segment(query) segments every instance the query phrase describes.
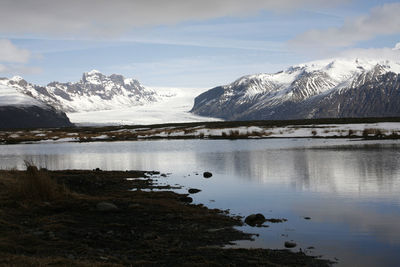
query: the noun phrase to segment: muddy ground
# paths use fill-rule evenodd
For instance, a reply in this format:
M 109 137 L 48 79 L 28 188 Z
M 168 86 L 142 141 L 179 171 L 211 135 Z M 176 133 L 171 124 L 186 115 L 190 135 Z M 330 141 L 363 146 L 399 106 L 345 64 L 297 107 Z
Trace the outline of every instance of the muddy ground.
M 58 194 L 38 196 L 27 193 L 21 194 L 19 181 L 29 178 L 27 172 L 15 171 L 0 171 L 0 265 L 7 266 L 191 266 L 330 266 L 329 262 L 300 253 L 295 253 L 288 250 L 244 249 L 223 249 L 222 246 L 229 244 L 236 240 L 251 239 L 251 235 L 232 228 L 243 224 L 243 218 L 229 216 L 225 211 L 209 209 L 201 205 L 190 204 L 190 196 L 171 192 L 145 192 L 140 189 L 157 188 L 148 173 L 135 171 L 126 172 L 86 171 L 54 171 L 40 170 L 35 175 L 56 180 L 60 190 Z M 125 179 L 147 177 L 149 179 Z M 140 190 L 131 191 L 132 187 Z

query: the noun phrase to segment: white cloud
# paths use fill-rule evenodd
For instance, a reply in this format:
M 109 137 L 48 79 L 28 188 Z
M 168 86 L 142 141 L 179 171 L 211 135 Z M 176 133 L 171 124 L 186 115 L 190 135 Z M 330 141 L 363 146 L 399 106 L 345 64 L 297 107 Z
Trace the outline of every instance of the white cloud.
M 352 58 L 374 59 L 377 60 L 389 60 L 393 61 L 400 62 L 400 43 L 396 44 L 395 48 L 377 48 L 361 49 L 363 48 L 355 49 L 351 49 L 340 52 L 337 56 L 341 57 Z
M 4 39 L 0 39 L 0 62 L 7 62 L 22 63 L 26 63 L 29 59 L 31 55 L 31 53 L 27 50 L 18 48 L 12 44 L 10 40 Z
M 27 66 L 26 65 L 29 61 L 31 57 L 31 52 L 27 50 L 16 47 L 10 40 L 4 39 L 0 39 L 0 74 L 13 75 L 35 74 L 41 72 L 41 69 L 37 67 Z
M 347 47 L 356 44 L 361 41 L 365 41 L 381 35 L 385 35 L 400 34 L 400 3 L 392 3 L 373 8 L 369 14 L 358 17 L 354 19 L 350 19 L 346 20 L 343 26 L 338 28 L 332 28 L 320 30 L 311 30 L 300 35 L 290 41 L 290 44 L 300 47 L 319 47 L 322 49 L 326 48 Z
M 9 76 L 18 75 L 24 76 L 25 75 L 33 74 L 37 74 L 42 72 L 42 69 L 38 67 L 29 66 L 19 65 L 12 65 L 0 64 L 0 74 Z
M 85 34 L 93 36 L 105 36 L 115 34 L 136 27 L 178 23 L 189 20 L 200 20 L 228 16 L 244 16 L 262 10 L 276 10 L 302 8 L 309 6 L 316 7 L 325 7 L 351 1 L 351 0 L 249 0 L 167 0 L 120 0 L 116 1 L 102 0 L 50 0 L 1 0 L 0 5 L 0 32 L 7 33 L 54 34 L 75 36 Z

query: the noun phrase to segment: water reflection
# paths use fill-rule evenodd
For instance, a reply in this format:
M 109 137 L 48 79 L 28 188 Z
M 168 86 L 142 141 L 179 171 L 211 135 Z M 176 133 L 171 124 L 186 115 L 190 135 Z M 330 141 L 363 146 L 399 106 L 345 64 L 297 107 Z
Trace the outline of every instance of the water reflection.
M 231 209 L 233 213 L 246 215 L 255 212 L 262 212 L 268 216 L 283 217 L 289 219 L 287 223 L 260 229 L 247 229 L 252 232 L 257 231 L 261 234 L 260 238 L 249 246 L 257 245 L 275 248 L 283 248 L 284 235 L 297 241 L 299 246 L 304 248 L 310 245 L 317 247 L 316 253 L 340 258 L 343 265 L 377 266 L 381 264 L 394 267 L 400 261 L 400 257 L 397 253 L 400 249 L 400 146 L 396 141 L 382 142 L 352 142 L 344 140 L 325 140 L 288 139 L 284 140 L 240 140 L 236 141 L 214 140 L 198 140 L 127 142 L 75 144 L 49 144 L 0 146 L 0 168 L 24 167 L 23 160 L 28 160 L 40 166 L 50 169 L 93 169 L 99 167 L 105 170 L 157 170 L 174 174 L 170 182 L 203 189 L 201 193 L 194 195 L 195 200 L 215 208 Z M 214 172 L 213 179 L 204 179 L 193 175 L 188 178 L 189 173 L 208 171 Z M 304 215 L 312 217 L 311 221 L 303 220 Z M 210 204 L 209 199 L 217 200 Z
M 360 196 L 374 194 L 390 193 L 391 195 L 400 192 L 399 176 L 400 172 L 400 154 L 398 150 L 351 150 L 336 151 L 328 148 L 324 150 L 319 149 L 287 150 L 239 151 L 234 153 L 196 154 L 196 161 L 209 168 L 225 174 L 239 176 L 244 179 L 250 179 L 256 182 L 268 184 L 288 184 L 295 190 L 301 190 L 339 194 L 356 194 Z
M 66 144 L 55 144 L 0 146 L 0 168 L 24 168 L 24 160 L 28 160 L 40 166 L 50 169 L 93 169 L 98 167 L 108 170 L 118 169 L 123 170 L 131 169 L 154 170 L 177 173 L 182 172 L 209 170 L 222 174 L 236 177 L 258 183 L 286 185 L 297 191 L 308 191 L 338 194 L 355 194 L 361 196 L 390 194 L 392 197 L 400 191 L 400 153 L 398 144 L 374 146 L 361 146 L 360 142 L 354 146 L 348 145 L 339 147 L 333 142 L 333 147 L 327 146 L 319 141 L 309 141 L 305 144 L 286 141 L 269 140 L 247 141 L 184 141 L 112 143 Z

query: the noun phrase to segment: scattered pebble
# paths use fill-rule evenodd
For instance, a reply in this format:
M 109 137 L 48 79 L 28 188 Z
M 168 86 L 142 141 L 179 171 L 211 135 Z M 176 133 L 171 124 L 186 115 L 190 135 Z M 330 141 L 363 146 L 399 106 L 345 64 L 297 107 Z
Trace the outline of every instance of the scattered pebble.
M 107 212 L 111 211 L 115 211 L 118 210 L 118 207 L 112 203 L 106 202 L 101 202 L 96 205 L 96 209 L 99 211 Z
M 188 191 L 188 193 L 193 194 L 195 194 L 202 191 L 200 189 L 190 188 Z
M 284 244 L 285 247 L 288 248 L 293 248 L 297 246 L 298 245 L 294 242 L 288 241 L 287 240 Z
M 204 172 L 203 175 L 204 178 L 208 178 L 212 177 L 212 173 L 210 172 Z
M 246 217 L 245 219 L 245 223 L 253 227 L 255 226 L 259 227 L 266 221 L 265 216 L 259 213 L 257 214 L 252 214 Z

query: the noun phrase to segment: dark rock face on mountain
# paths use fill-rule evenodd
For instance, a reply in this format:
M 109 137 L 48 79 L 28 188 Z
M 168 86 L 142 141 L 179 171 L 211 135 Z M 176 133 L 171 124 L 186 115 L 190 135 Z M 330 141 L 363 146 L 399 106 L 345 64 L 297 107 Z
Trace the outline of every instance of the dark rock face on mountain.
M 65 113 L 57 110 L 50 106 L 42 102 L 37 100 L 32 97 L 21 92 L 16 88 L 10 85 L 10 83 L 15 83 L 20 84 L 23 86 L 28 84 L 24 80 L 17 78 L 11 80 L 3 78 L 0 78 L 0 129 L 25 128 L 66 127 L 73 126 Z
M 313 114 L 314 118 L 323 117 L 389 117 L 400 116 L 400 75 L 390 72 L 366 81 L 362 84 L 342 92 L 335 91 L 324 97 L 319 97 L 312 101 L 310 101 L 310 106 L 318 107 L 318 109 L 314 108 L 305 114 Z
M 44 128 L 67 127 L 73 126 L 73 125 L 68 118 L 65 113 L 56 110 L 51 108 L 46 109 L 38 106 L 0 106 L 0 129 L 32 128 Z
M 78 112 L 102 110 L 108 110 L 120 108 L 125 108 L 138 105 L 142 105 L 157 101 L 157 96 L 155 92 L 142 86 L 138 81 L 130 78 L 125 78 L 121 75 L 114 74 L 107 76 L 94 70 L 89 72 L 84 73 L 81 80 L 75 83 L 69 82 L 67 83 L 53 82 L 44 87 L 30 84 L 21 78 L 14 78 L 9 80 L 8 85 L 17 89 L 21 92 L 49 105 L 65 112 Z
M 194 105 L 191 111 L 197 115 L 218 117 L 229 120 L 277 120 L 315 118 L 368 117 L 381 117 L 400 116 L 400 64 L 391 62 L 375 62 L 355 60 L 337 60 L 330 62 L 316 62 L 290 68 L 285 71 L 274 74 L 262 74 L 243 77 L 229 85 L 214 88 L 196 97 Z

